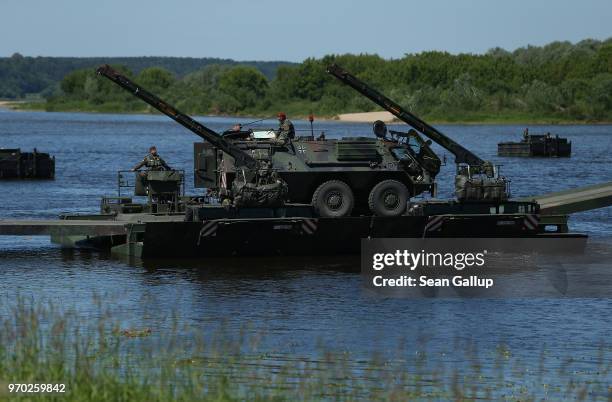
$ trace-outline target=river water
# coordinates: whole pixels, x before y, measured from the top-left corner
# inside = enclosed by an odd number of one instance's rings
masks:
[[[17,294],[73,306],[85,314],[96,314],[92,294],[104,295],[113,315],[128,326],[162,329],[169,325],[169,316],[177,313],[186,324],[204,329],[223,322],[230,332],[249,322],[253,331],[265,331],[269,347],[282,355],[313,355],[321,345],[363,356],[378,351],[392,355],[401,341],[426,340],[426,349],[441,354],[454,354],[452,339],[475,340],[484,351],[495,349],[503,341],[515,355],[528,359],[545,346],[556,358],[571,356],[587,367],[596,360],[602,341],[609,352],[612,315],[611,299],[549,299],[455,300],[375,298],[362,292],[359,275],[346,269],[359,262],[352,258],[304,259],[281,258],[261,259],[217,260],[184,263],[168,261],[149,263],[123,261],[101,253],[61,250],[43,237],[0,237],[0,292],[9,299]],[[101,196],[116,193],[116,170],[129,169],[144,156],[153,143],[170,166],[187,171],[187,193],[194,193],[192,169],[192,144],[197,137],[163,116],[19,112],[0,109],[0,147],[19,147],[28,151],[35,147],[56,156],[56,179],[52,181],[0,181],[0,218],[52,218],[63,212],[97,213]],[[572,140],[573,156],[569,159],[512,159],[496,157],[496,143],[505,140],[519,140],[524,127],[505,125],[440,125],[440,129],[483,158],[503,165],[502,173],[512,179],[513,196],[533,195],[612,180],[612,125],[530,127],[533,133],[549,131]],[[605,245],[612,246],[612,207],[573,215],[570,227]],[[325,130],[327,137],[372,135],[371,125],[315,121],[315,134]],[[451,196],[454,170],[451,156],[446,151],[448,162],[439,177],[441,197]],[[244,119],[209,117],[200,119],[214,130],[223,130]],[[309,130],[309,122],[295,120],[297,130]]]

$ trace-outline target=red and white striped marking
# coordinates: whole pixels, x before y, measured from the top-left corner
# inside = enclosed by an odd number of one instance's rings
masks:
[[[523,223],[525,228],[529,230],[535,230],[538,228],[540,219],[539,215],[532,214],[528,214],[527,216],[526,214]]]
[[[200,238],[205,237],[211,237],[216,236],[216,234],[218,227],[218,222],[214,221],[203,221],[203,223],[202,227],[200,231]]]
[[[430,216],[425,226],[424,230],[424,234],[428,232],[438,231],[441,229],[444,222],[444,216]]]
[[[313,235],[316,231],[318,227],[318,219],[314,218],[308,218],[302,220],[301,225],[302,232],[308,235]]]

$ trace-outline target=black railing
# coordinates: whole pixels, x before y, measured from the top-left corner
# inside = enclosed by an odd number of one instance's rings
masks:
[[[178,195],[182,197],[185,193],[185,171],[181,169],[170,169],[172,170],[156,171],[143,171],[121,170],[117,172],[117,193],[118,197],[122,197],[122,189],[128,188],[135,189],[136,185],[137,175],[141,174],[145,174],[145,175],[149,172],[174,172],[178,173],[179,178],[178,183],[179,181],[179,191]],[[132,190],[132,196],[134,193]]]

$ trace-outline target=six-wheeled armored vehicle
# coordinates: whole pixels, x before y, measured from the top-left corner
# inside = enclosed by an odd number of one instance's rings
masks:
[[[413,127],[407,132],[390,131],[381,120],[374,123],[375,137],[351,137],[329,140],[312,136],[300,137],[281,142],[270,139],[257,138],[251,131],[230,131],[220,134],[194,120],[106,65],[96,71],[184,126],[206,141],[194,144],[195,185],[215,194],[225,203],[238,207],[275,207],[286,203],[310,204],[318,217],[340,217],[355,214],[372,214],[378,216],[397,216],[405,214],[409,198],[427,192],[435,194],[436,187],[435,178],[440,169],[441,161],[430,147],[432,139],[455,155],[457,166],[456,192],[459,200],[469,202],[502,202],[508,199],[507,181],[498,175],[495,168],[417,117],[336,65],[328,67],[329,73]],[[416,130],[430,138],[425,142]]]
[[[295,138],[283,143],[269,139],[258,139],[249,131],[217,133],[174,108],[108,66],[102,66],[98,72],[191,130],[206,141],[194,144],[195,174],[195,185],[216,193],[220,199],[237,207],[276,206],[287,203],[310,204],[318,216],[333,217],[348,216],[355,213],[383,216],[398,216],[404,214],[410,198],[428,191],[435,192],[435,178],[440,169],[440,160],[425,141],[413,130],[407,133],[389,132],[383,122],[376,122],[374,129],[376,137],[351,137],[339,139],[316,139],[311,136]]]

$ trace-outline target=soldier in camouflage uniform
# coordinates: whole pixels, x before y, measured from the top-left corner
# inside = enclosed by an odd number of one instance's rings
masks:
[[[149,170],[157,171],[158,170],[171,170],[170,166],[168,166],[166,162],[158,155],[156,146],[151,146],[149,149],[149,154],[146,155],[142,161],[135,166],[132,170],[133,171],[139,170],[140,168],[145,167]]]
[[[294,139],[295,135],[295,130],[293,125],[291,121],[287,119],[286,114],[282,112],[278,113],[278,118],[280,126],[277,132],[275,143],[278,145],[286,145],[290,140]]]

